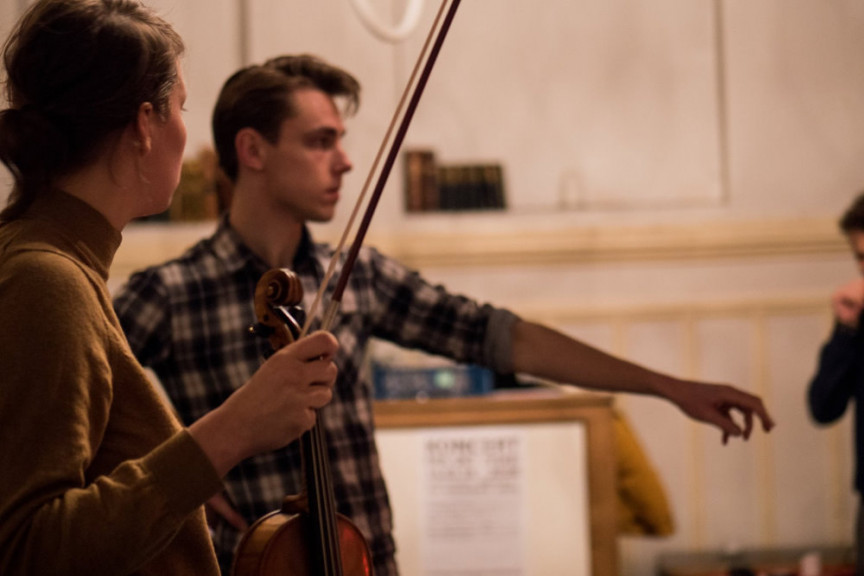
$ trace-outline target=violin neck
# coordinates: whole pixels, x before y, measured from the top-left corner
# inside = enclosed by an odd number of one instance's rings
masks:
[[[302,436],[301,445],[305,473],[309,507],[310,551],[313,569],[312,574],[320,574],[326,576],[342,576],[342,568],[339,536],[337,526],[335,499],[329,466],[329,460],[323,431],[317,425]]]

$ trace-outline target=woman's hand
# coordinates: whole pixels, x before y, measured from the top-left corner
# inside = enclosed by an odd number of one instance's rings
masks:
[[[243,459],[280,448],[297,439],[316,423],[316,411],[330,402],[337,371],[333,358],[338,348],[337,340],[328,332],[316,332],[279,350],[267,360],[246,384],[235,392],[220,406],[191,425],[188,430],[208,456],[219,474],[223,475]]]

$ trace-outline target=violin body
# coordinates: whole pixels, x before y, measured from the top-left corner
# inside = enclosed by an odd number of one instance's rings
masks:
[[[305,512],[290,512],[290,497],[288,497],[281,510],[263,516],[244,534],[237,551],[232,569],[232,576],[319,576],[313,566],[310,551],[315,545],[309,541],[314,531],[312,518]],[[366,542],[357,527],[345,516],[337,514],[336,523],[343,573],[347,576],[372,576],[371,555]]]

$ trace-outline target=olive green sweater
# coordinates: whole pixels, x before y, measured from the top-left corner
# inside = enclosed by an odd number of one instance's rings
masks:
[[[106,279],[121,236],[102,215],[75,197],[56,192],[37,202],[22,219],[0,226],[0,574],[113,576],[118,575],[217,575],[218,571],[201,504],[222,488],[220,479],[196,442],[176,421],[132,355],[112,309]]]

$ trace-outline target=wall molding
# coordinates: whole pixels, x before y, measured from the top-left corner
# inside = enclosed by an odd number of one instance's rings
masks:
[[[555,230],[536,230],[510,234],[502,232],[474,232],[370,233],[367,243],[415,268],[557,265],[577,266],[582,264],[720,259],[738,259],[846,253],[849,247],[833,220],[824,219],[763,221],[633,227],[584,227]],[[136,269],[175,257],[215,228],[215,222],[182,224],[134,224],[127,228],[112,270],[112,276],[124,276]],[[339,240],[320,234],[320,240]]]
[[[584,227],[559,230],[537,230],[516,235],[503,233],[435,233],[379,235],[369,241],[386,253],[418,268],[433,267],[554,265],[573,265],[608,262],[724,259],[846,253],[849,247],[832,219],[797,220],[650,226],[646,227]]]
[[[594,323],[631,324],[663,321],[690,322],[729,317],[759,319],[803,315],[820,315],[825,317],[826,329],[830,326],[831,317],[830,298],[827,294],[781,295],[761,297],[745,297],[703,300],[683,300],[671,303],[632,303],[596,304],[581,306],[565,306],[530,302],[519,307],[521,316],[552,325],[562,325],[582,323]]]

